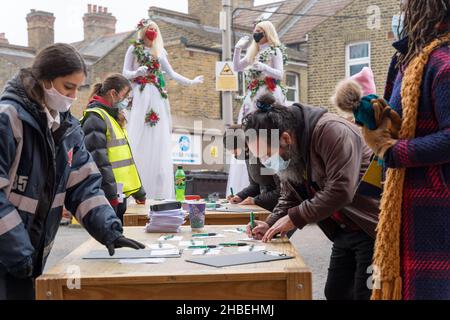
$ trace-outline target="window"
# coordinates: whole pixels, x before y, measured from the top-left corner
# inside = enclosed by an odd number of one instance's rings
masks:
[[[290,72],[289,71],[286,75],[286,79],[287,99],[289,104],[298,103],[299,101],[299,78],[298,74]]]
[[[362,42],[360,43],[349,44],[346,49],[346,76],[349,77],[354,75],[358,73],[365,67],[370,67],[371,65],[370,57],[371,53],[370,42]]]
[[[301,42],[303,43],[288,44],[287,47],[295,50],[301,52],[306,52],[307,50],[307,43],[305,42]]]

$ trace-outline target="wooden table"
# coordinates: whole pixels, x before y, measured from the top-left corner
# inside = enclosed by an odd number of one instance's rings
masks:
[[[207,211],[206,214],[205,225],[246,225],[250,220],[250,213],[236,212]],[[145,205],[138,205],[134,203],[130,203],[124,216],[124,226],[130,227],[137,226],[145,226],[148,221],[148,213],[150,209],[150,204]],[[267,217],[272,213],[256,205],[244,206],[237,205],[236,207],[254,210],[255,219],[258,220],[265,221]],[[186,225],[189,225],[189,219],[187,219]]]
[[[121,264],[116,260],[82,260],[84,256],[92,250],[105,248],[93,240],[89,240],[36,280],[36,296],[38,300],[114,300],[118,299],[135,300],[221,300],[312,300],[311,272],[289,240],[285,239],[267,245],[266,250],[279,251],[295,257],[296,259],[221,268],[215,268],[186,262],[185,259],[191,258],[191,251],[184,251],[182,258],[166,259],[166,263],[149,265],[131,265]],[[227,238],[205,239],[207,245],[240,240],[246,235],[223,232],[230,226],[208,226],[205,231],[224,234]],[[145,234],[141,227],[125,228],[125,235],[147,244],[154,243],[162,234]],[[80,289],[69,289],[71,284],[77,283],[73,280],[74,269],[80,276]],[[189,227],[184,227],[181,234],[184,240],[190,240],[192,233]],[[237,254],[237,248],[224,248],[220,254]]]

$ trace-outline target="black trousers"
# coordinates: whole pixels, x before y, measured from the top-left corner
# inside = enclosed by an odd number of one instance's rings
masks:
[[[367,284],[372,271],[367,269],[372,265],[372,261],[374,250],[374,239],[369,236],[363,231],[357,232],[345,232],[341,229],[334,240],[325,290],[325,295],[328,300],[369,300],[371,295],[371,290]]]
[[[14,277],[9,274],[4,275],[0,275],[0,300],[35,300],[35,296],[34,279],[19,279]]]

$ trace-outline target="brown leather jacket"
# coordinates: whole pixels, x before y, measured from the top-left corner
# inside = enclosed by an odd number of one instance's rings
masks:
[[[370,236],[375,238],[375,230],[378,222],[379,208],[379,201],[356,194],[357,188],[370,163],[372,153],[363,140],[360,129],[352,123],[334,114],[326,113],[318,120],[316,125],[312,130],[310,148],[310,164],[311,180],[319,189],[313,197],[302,196],[301,188],[289,182],[281,181],[281,195],[277,206],[266,222],[271,226],[279,219],[288,214],[297,228],[301,229],[308,224],[317,223],[326,235],[332,240],[339,225],[329,218],[338,210],[355,223]]]

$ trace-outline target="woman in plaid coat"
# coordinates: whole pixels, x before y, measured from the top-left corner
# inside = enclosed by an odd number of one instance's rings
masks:
[[[373,298],[384,299],[450,299],[450,45],[450,5],[448,1],[438,0],[409,0],[403,7],[404,20],[403,39],[393,45],[398,49],[396,75],[390,70],[386,96],[392,107],[403,119],[402,130],[409,124],[405,120],[405,101],[416,101],[417,111],[417,121],[412,139],[394,139],[381,129],[373,131],[365,130],[365,139],[378,156],[383,158],[387,168],[397,170],[405,169],[403,189],[399,186],[402,198],[401,205],[401,221],[399,215],[399,262],[394,260],[390,267],[385,262],[381,272],[382,281],[389,283],[380,289],[380,293]],[[418,83],[417,98],[410,99],[404,96],[407,76]],[[422,73],[414,71],[408,73],[408,67],[419,60],[415,59],[426,51],[427,60]],[[383,225],[381,216],[377,240],[378,244],[392,236],[386,233],[389,223],[397,223],[395,218]],[[375,254],[375,264],[392,256],[387,246],[380,245]],[[398,264],[399,274],[397,278],[382,277],[396,268]]]

